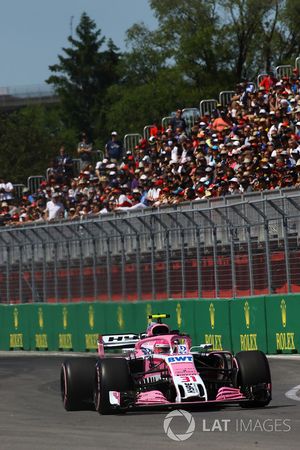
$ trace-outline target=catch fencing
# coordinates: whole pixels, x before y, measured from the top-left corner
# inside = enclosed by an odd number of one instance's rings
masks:
[[[0,303],[17,303],[48,302],[160,300],[174,298],[220,298],[300,292],[299,240],[300,226],[300,191],[292,189],[270,191],[191,202],[172,207],[143,209],[132,212],[118,212],[80,220],[55,222],[44,224],[39,223],[12,227],[3,227],[0,232]]]

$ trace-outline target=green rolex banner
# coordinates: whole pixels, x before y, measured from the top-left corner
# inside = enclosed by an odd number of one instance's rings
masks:
[[[6,310],[6,335],[5,340],[9,339],[8,340],[8,346],[10,350],[30,350],[31,347],[29,330],[31,313],[32,311],[31,305],[21,305],[13,305],[5,306]]]
[[[265,300],[266,308],[267,329],[268,341],[268,349],[269,353],[298,353],[300,349],[300,343],[299,339],[300,331],[300,295],[280,295],[271,297],[266,296]]]
[[[264,297],[259,297],[257,298],[244,298],[246,299],[239,298],[231,300],[230,305],[230,319],[231,323],[232,345],[233,352],[236,353],[240,351],[257,350],[262,350],[263,352],[267,352],[266,323],[265,304]]]
[[[49,304],[34,304],[30,305],[27,305],[31,307],[30,318],[30,335],[31,349],[34,350],[44,351],[48,350],[50,351],[54,351],[58,350],[55,334],[56,325],[55,320],[56,319],[55,314],[56,309],[55,305]]]
[[[195,300],[195,333],[196,341],[193,342],[198,345],[203,343],[210,344],[214,350],[231,350],[232,345],[231,340],[230,320],[229,307],[230,301],[225,299],[223,300]]]
[[[110,330],[108,330],[109,322],[109,317],[107,314],[107,309],[106,304],[96,303],[87,303],[82,305],[81,318],[80,317],[82,332],[80,337],[83,341],[81,343],[86,351],[97,351],[97,343],[99,334],[104,334]]]
[[[58,350],[65,351],[85,351],[84,344],[82,324],[83,312],[81,303],[75,303],[73,304],[59,304],[51,305],[53,309],[52,314],[55,345]]]

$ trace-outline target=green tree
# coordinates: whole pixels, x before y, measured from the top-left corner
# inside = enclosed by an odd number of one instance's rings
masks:
[[[63,48],[64,56],[58,55],[59,63],[49,66],[50,70],[54,73],[46,81],[54,86],[61,100],[62,115],[64,123],[68,127],[74,128],[79,132],[83,130],[88,132],[92,137],[95,125],[101,116],[104,98],[107,88],[118,81],[118,75],[117,68],[119,57],[118,50],[110,39],[108,42],[107,49],[103,51],[99,51],[105,42],[105,37],[101,37],[101,30],[97,30],[95,22],[89,18],[87,14],[83,13],[81,17],[80,22],[75,31],[76,37],[69,36],[68,40],[71,45],[69,48]]]
[[[71,130],[66,130],[60,119],[58,112],[56,108],[48,108],[39,106],[25,108],[7,115],[2,114],[0,122],[0,131],[2,142],[0,157],[1,175],[5,178],[15,183],[25,183],[27,178],[32,175],[45,175],[47,167],[50,167],[52,158],[58,155],[59,146],[64,143],[69,151],[73,147],[76,140],[76,134]]]
[[[111,129],[117,128],[120,133],[137,132],[141,133],[145,125],[160,124],[162,117],[166,116],[175,109],[184,105],[186,107],[195,106],[196,90],[184,80],[180,72],[176,67],[160,69],[155,78],[147,83],[142,83],[139,85],[127,85],[126,88],[118,86],[114,86],[109,89],[107,99],[107,109],[106,113],[107,121],[107,126]]]
[[[238,81],[244,76],[249,79],[254,78],[258,72],[266,71],[268,72],[275,66],[281,64],[290,64],[299,55],[300,47],[300,30],[298,17],[300,13],[300,3],[294,0],[219,0],[225,12],[224,19],[223,33],[227,35],[228,41],[232,50],[232,67]]]
[[[219,86],[221,80],[225,88],[230,75],[228,72],[228,60],[230,57],[230,50],[227,46],[227,41],[220,32],[220,20],[217,0],[191,0],[187,1],[177,0],[150,0],[150,4],[158,21],[159,26],[161,43],[168,52],[169,59],[174,60],[176,65],[187,79],[200,89],[204,89],[213,85]]]
[[[161,41],[160,30],[150,31],[143,22],[132,26],[126,33],[126,44],[131,50],[122,55],[120,69],[123,84],[135,86],[152,82],[155,80],[160,71],[168,66],[168,52]]]

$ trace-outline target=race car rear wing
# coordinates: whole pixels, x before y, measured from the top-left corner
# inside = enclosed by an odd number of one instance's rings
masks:
[[[102,339],[104,347],[109,348],[123,348],[134,345],[140,338],[141,337],[137,334],[130,333],[126,334],[104,335],[102,335]]]
[[[103,335],[99,335],[98,340],[98,344],[102,344],[104,348],[116,348],[114,349],[130,348],[134,346],[136,342],[138,342],[141,338],[146,337],[144,333],[140,334],[132,333],[127,333],[125,334],[117,334]]]

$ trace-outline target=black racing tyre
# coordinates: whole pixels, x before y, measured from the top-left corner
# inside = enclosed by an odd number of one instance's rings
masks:
[[[95,382],[94,397],[95,409],[101,414],[112,414],[120,411],[120,408],[111,405],[109,398],[109,391],[125,392],[131,390],[133,386],[133,383],[127,360],[123,358],[102,358],[104,359],[99,359],[96,365]]]
[[[95,367],[97,359],[92,357],[83,357],[79,358],[71,358],[63,362],[61,368],[61,375],[60,379],[61,385],[61,394],[64,407],[68,411],[89,410],[94,409],[93,397],[94,387],[94,381]]]
[[[248,407],[263,407],[269,404],[271,400],[271,375],[268,361],[265,354],[261,351],[257,350],[253,351],[241,351],[235,355],[238,367],[236,384],[244,394],[254,397],[246,403],[241,403],[241,406]]]

